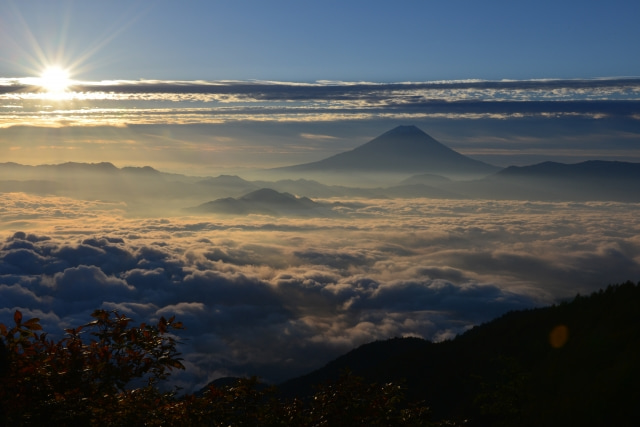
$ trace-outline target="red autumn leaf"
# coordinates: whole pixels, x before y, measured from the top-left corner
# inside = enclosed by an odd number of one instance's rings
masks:
[[[16,310],[15,314],[14,312],[14,321],[16,324],[20,324],[22,319],[22,314],[19,310]]]
[[[42,326],[39,323],[40,319],[38,318],[32,318],[25,322],[23,326],[31,330],[42,330]]]

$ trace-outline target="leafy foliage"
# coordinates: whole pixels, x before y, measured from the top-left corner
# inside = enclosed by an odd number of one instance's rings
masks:
[[[182,325],[173,318],[161,318],[157,325],[130,326],[131,319],[116,312],[97,310],[92,314],[94,320],[80,327],[65,330],[66,336],[58,341],[49,340],[36,317],[25,321],[20,311],[14,313],[14,327],[8,328],[0,323],[0,332],[6,347],[7,367],[3,376],[0,397],[6,425],[33,425],[48,423],[61,425],[98,420],[107,425],[125,411],[129,401],[124,397],[136,397],[135,392],[160,396],[155,386],[158,381],[166,379],[172,369],[183,369],[176,347],[177,341],[171,334],[172,330],[182,329]],[[133,392],[130,387],[136,379],[144,385]]]
[[[174,318],[162,319],[155,325],[131,326],[132,320],[116,312],[97,310],[92,315],[94,320],[80,327],[65,330],[66,336],[57,342],[47,338],[37,318],[24,321],[20,311],[15,312],[14,325],[10,328],[0,323],[4,359],[0,390],[2,425],[74,425],[119,426],[124,425],[171,426],[340,426],[344,425],[397,426],[427,425],[428,409],[421,405],[403,405],[403,388],[393,384],[365,384],[361,379],[347,373],[336,382],[322,385],[311,399],[282,398],[276,389],[263,387],[256,378],[243,379],[231,386],[219,388],[211,386],[201,395],[177,396],[176,392],[161,392],[159,382],[167,379],[173,369],[184,369],[176,349],[177,341],[172,332],[183,328]]]

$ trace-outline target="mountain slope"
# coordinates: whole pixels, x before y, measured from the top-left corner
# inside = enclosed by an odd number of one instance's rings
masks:
[[[272,189],[266,188],[262,188],[238,198],[224,198],[204,203],[196,207],[188,209],[189,211],[197,213],[215,213],[229,215],[238,215],[259,214],[275,216],[285,215],[302,216],[314,216],[322,214],[328,214],[330,210],[306,197],[297,197],[287,193],[281,193]]]
[[[627,162],[614,161],[590,160],[581,163],[569,164],[559,163],[550,161],[528,166],[511,166],[504,169],[497,173],[496,176],[505,178],[520,177],[555,179],[587,179],[596,181],[603,180],[640,180],[640,164]]]
[[[466,183],[453,183],[444,187],[479,198],[489,198],[558,201],[562,200],[583,201],[603,201],[640,202],[640,163],[635,163],[612,161],[586,161],[581,163],[569,164],[548,162],[527,166],[511,166],[484,179]]]
[[[335,172],[348,173],[357,172],[380,173],[425,173],[464,176],[485,176],[498,170],[499,168],[465,156],[443,145],[415,126],[398,126],[365,144],[346,152],[340,153],[320,161],[282,168],[277,170],[288,172]]]
[[[628,282],[585,297],[578,296],[572,302],[550,307],[508,313],[497,319],[472,329],[450,341],[434,343],[415,338],[394,339],[364,345],[335,360],[324,367],[305,376],[287,381],[279,386],[285,395],[304,395],[312,391],[312,385],[335,379],[346,369],[370,382],[404,382],[408,399],[427,402],[436,418],[470,420],[464,425],[636,425],[640,418],[635,408],[640,395],[640,367],[637,362],[640,358],[640,285]]]

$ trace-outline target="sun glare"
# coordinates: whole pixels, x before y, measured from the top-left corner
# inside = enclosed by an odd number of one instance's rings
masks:
[[[69,86],[71,82],[69,72],[61,67],[49,67],[43,71],[39,79],[39,85],[47,91],[48,93],[57,94],[64,92]]]

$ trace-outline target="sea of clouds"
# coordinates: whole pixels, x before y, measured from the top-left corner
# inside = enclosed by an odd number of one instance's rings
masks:
[[[187,371],[174,374],[173,382],[189,392],[220,376],[255,374],[272,383],[309,372],[362,343],[399,336],[418,336],[439,342],[511,310],[541,306],[627,280],[640,280],[640,220],[637,204],[430,200],[365,200],[341,204],[342,217],[327,219],[302,219],[253,216],[231,219],[204,217],[135,218],[127,214],[119,203],[79,201],[60,197],[37,197],[19,193],[0,193],[0,322],[9,324],[16,308],[27,317],[39,317],[51,336],[61,336],[62,328],[85,324],[95,308],[115,309],[141,323],[175,315],[187,328],[179,334]]]

